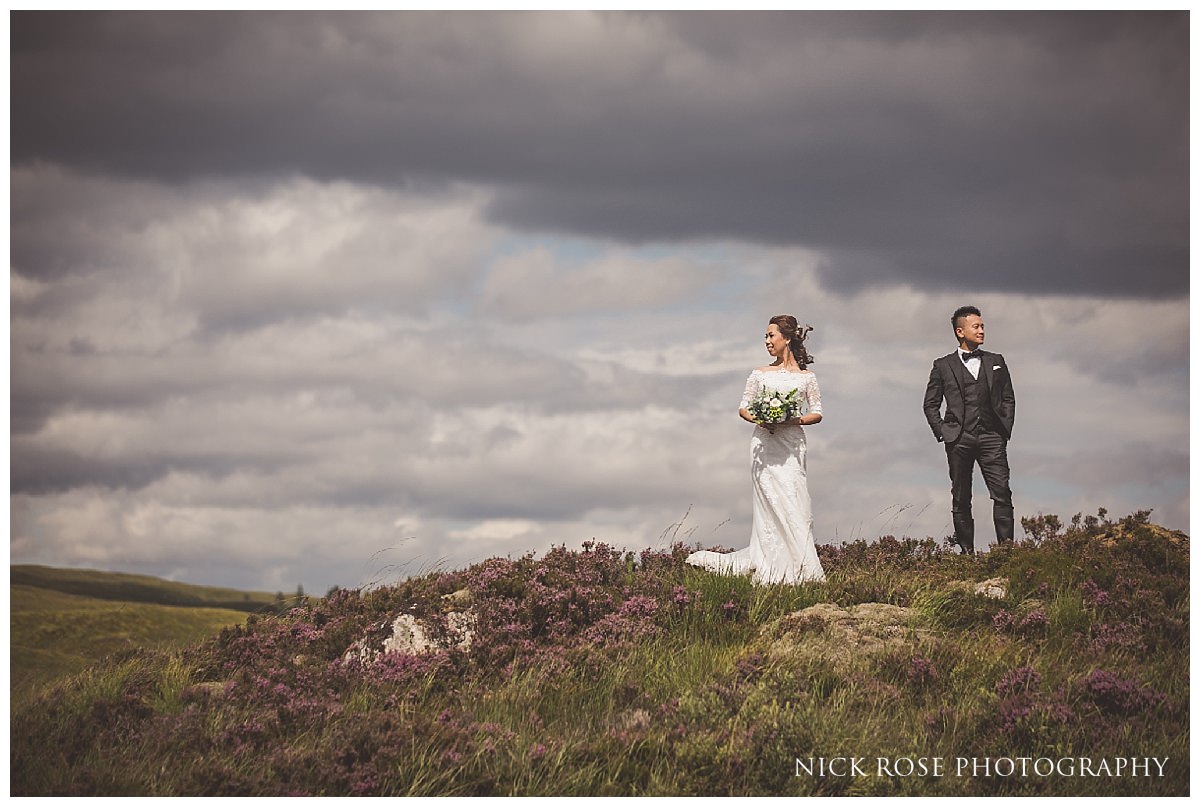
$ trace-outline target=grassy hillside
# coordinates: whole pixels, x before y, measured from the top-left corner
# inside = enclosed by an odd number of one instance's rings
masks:
[[[43,686],[63,676],[77,673],[108,655],[140,647],[163,650],[185,646],[217,634],[223,628],[244,622],[250,612],[276,608],[277,595],[179,583],[146,576],[81,569],[63,569],[32,565],[10,566],[10,693],[15,703],[23,701]]]
[[[484,563],[368,591],[341,591],[278,616],[254,617],[208,641],[173,651],[138,651],[112,657],[13,713],[10,784],[14,795],[1042,795],[1188,795],[1189,772],[1189,539],[1150,524],[1146,512],[1113,523],[1101,515],[1062,525],[1052,516],[1025,521],[1028,540],[978,556],[959,556],[934,542],[893,539],[820,548],[828,579],[818,584],[761,586],[686,566],[687,547],[623,554],[602,544]],[[378,647],[398,612],[419,616],[445,649],[421,654],[356,652]],[[1152,775],[1077,775],[1082,762],[1134,758],[1161,761]],[[862,758],[863,775],[801,774],[796,761],[837,758]],[[997,759],[1049,760],[1051,773],[1004,774]],[[942,766],[907,772],[905,760],[942,760]],[[475,620],[470,646],[460,646],[462,619]]]

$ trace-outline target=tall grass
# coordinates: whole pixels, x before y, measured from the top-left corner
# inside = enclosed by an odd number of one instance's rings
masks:
[[[465,570],[428,574],[375,590],[342,592],[276,617],[255,618],[202,645],[116,655],[13,714],[12,789],[19,795],[951,795],[1185,795],[1189,784],[1188,541],[1141,520],[1038,523],[1029,543],[973,557],[954,556],[931,541],[885,539],[820,549],[828,577],[822,584],[760,586],[686,566],[687,547],[625,555],[598,543],[513,559],[492,559]],[[954,776],[955,758],[1169,756],[1165,777]],[[434,632],[450,630],[445,613],[468,603],[479,621],[471,648],[348,661],[346,654],[402,610],[424,618]],[[797,776],[795,760],[852,756],[868,760],[866,776]],[[952,771],[941,776],[876,775],[875,759],[942,758]],[[1006,577],[1005,595],[993,600],[973,593],[976,582]]]

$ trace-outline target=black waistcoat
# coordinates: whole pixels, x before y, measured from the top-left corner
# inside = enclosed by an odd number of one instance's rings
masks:
[[[983,432],[1000,432],[999,424],[990,404],[990,390],[987,383],[986,376],[981,366],[978,379],[971,378],[970,371],[966,371],[963,386],[965,409],[964,431],[973,434],[979,434]]]

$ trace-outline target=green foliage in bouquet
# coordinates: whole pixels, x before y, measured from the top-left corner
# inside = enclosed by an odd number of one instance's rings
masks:
[[[794,389],[782,394],[775,390],[765,389],[749,404],[748,410],[757,422],[764,423],[781,423],[801,414],[802,401],[797,398],[798,390]]]

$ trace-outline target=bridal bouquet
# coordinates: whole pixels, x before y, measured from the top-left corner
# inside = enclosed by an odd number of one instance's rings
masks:
[[[801,413],[801,405],[802,401],[797,399],[798,390],[794,389],[784,393],[768,389],[763,389],[747,408],[757,422],[770,424],[783,422]]]

